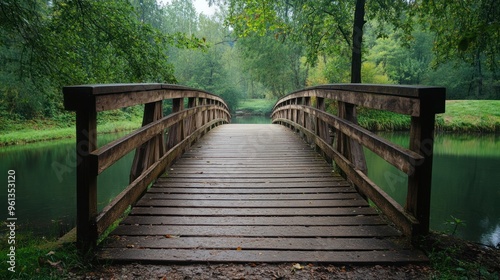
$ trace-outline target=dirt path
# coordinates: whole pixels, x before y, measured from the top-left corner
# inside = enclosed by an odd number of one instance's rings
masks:
[[[75,279],[166,279],[170,280],[183,279],[256,279],[353,279],[430,279],[434,273],[429,266],[421,265],[387,266],[342,266],[307,264],[309,265],[293,264],[212,264],[176,265],[143,265],[139,264],[119,265],[106,266],[98,267],[95,271],[77,275],[70,273],[68,278]]]

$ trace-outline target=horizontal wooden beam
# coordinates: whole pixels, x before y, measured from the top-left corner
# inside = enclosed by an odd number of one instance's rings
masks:
[[[279,107],[284,105],[288,101],[304,97],[316,97],[339,101],[356,105],[368,108],[390,111],[401,114],[413,116],[419,116],[422,114],[432,114],[443,113],[445,109],[446,89],[443,87],[402,86],[398,85],[380,85],[358,84],[337,84],[335,85],[326,85],[307,88],[290,94],[278,100],[273,109],[275,110]],[[433,105],[428,107],[426,112],[421,112],[420,102],[424,99],[428,103]]]
[[[206,91],[177,85],[163,84],[103,84],[101,85],[92,85],[70,86],[63,88],[64,102],[64,106],[66,110],[75,111],[83,108],[86,110],[92,109],[98,112],[122,108],[142,104],[160,101],[165,99],[182,98],[203,98],[212,99],[220,102],[225,105],[223,99]]]

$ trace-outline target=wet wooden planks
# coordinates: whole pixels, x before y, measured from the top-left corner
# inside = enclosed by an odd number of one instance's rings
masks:
[[[426,262],[426,257],[418,251],[412,250],[401,242],[401,234],[382,219],[343,178],[333,173],[327,163],[298,137],[286,128],[276,125],[225,125],[213,130],[192,147],[141,199],[101,248],[98,254],[100,259],[117,261],[166,262],[286,262],[373,263]]]

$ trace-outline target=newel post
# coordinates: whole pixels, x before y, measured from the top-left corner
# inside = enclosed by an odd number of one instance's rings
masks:
[[[81,252],[85,252],[93,248],[97,245],[97,228],[96,224],[97,210],[97,168],[91,160],[90,153],[97,148],[97,138],[96,121],[97,115],[95,107],[86,108],[84,107],[76,111],[76,151],[79,162],[77,169],[76,195],[77,199],[77,246]]]
[[[418,219],[419,223],[413,231],[414,235],[426,235],[429,231],[431,193],[433,153],[435,126],[435,114],[445,112],[445,88],[426,88],[419,91],[420,106],[419,111],[419,116],[412,116],[411,121],[410,138],[409,149],[422,155],[424,159],[414,163],[415,169],[414,173],[409,175],[408,180],[408,191],[405,209]]]

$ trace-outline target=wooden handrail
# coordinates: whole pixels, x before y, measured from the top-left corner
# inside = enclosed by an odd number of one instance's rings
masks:
[[[326,157],[334,160],[347,179],[351,181],[364,196],[372,201],[407,235],[411,237],[429,232],[430,201],[435,115],[445,111],[446,89],[441,87],[406,86],[355,84],[336,84],[317,86],[294,92],[278,100],[273,109],[272,118],[274,123],[282,124],[300,133],[310,143],[315,145]],[[359,126],[356,121],[355,106],[388,111],[411,116],[410,141],[408,149],[390,142]],[[363,145],[400,170],[408,174],[408,192],[405,208],[399,204],[368,178],[362,150]],[[328,98],[339,103],[339,115],[335,116],[325,112],[325,102]],[[331,137],[330,130],[336,131],[335,137]]]
[[[106,229],[124,213],[128,207],[136,202],[151,183],[163,173],[180,155],[209,130],[221,124],[230,122],[231,117],[227,106],[221,98],[205,91],[182,86],[166,84],[108,84],[104,85],[92,85],[70,86],[63,88],[65,110],[76,111],[76,148],[79,161],[77,168],[77,244],[80,250],[85,251],[96,246],[98,238]],[[143,126],[129,134],[102,147],[97,148],[97,113],[141,104],[145,105]],[[98,214],[97,207],[97,176],[135,148],[136,152],[130,175],[130,184]],[[172,99],[172,113],[164,118],[162,104],[165,99]],[[187,99],[187,108],[184,110],[184,99]]]

